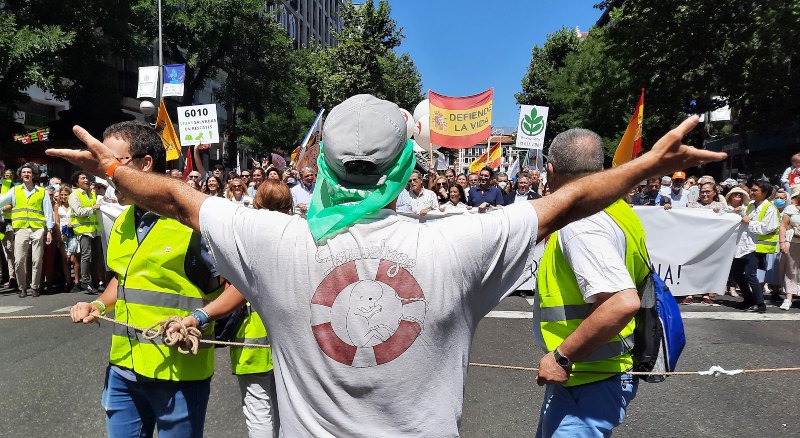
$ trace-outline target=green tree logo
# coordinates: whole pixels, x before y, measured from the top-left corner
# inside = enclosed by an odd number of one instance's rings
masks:
[[[538,116],[536,107],[532,107],[530,114],[525,115],[522,121],[521,120],[520,128],[525,135],[529,136],[533,136],[537,135],[543,131],[545,127],[543,116]]]

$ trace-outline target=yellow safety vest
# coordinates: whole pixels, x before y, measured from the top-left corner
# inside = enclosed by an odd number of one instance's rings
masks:
[[[757,235],[756,249],[756,253],[761,253],[765,254],[776,253],[779,251],[779,235],[778,237],[779,230],[777,227],[776,230],[768,234],[761,234]],[[771,207],[777,209],[772,202],[765,200],[763,208],[759,215],[759,222],[762,222],[767,210]],[[750,214],[756,206],[752,203],[748,205],[745,214]],[[778,210],[778,214],[780,217],[780,213]]]
[[[34,229],[40,229],[46,227],[46,218],[43,209],[43,204],[46,194],[44,189],[40,187],[35,187],[34,193],[27,197],[24,190],[24,185],[19,185],[14,187],[14,200],[15,204],[11,211],[11,216],[12,226],[14,230],[29,228]]]
[[[194,231],[172,219],[159,218],[140,245],[138,241],[133,207],[128,207],[116,220],[109,238],[108,251],[108,265],[116,274],[118,282],[117,300],[115,306],[115,319],[139,327],[146,327],[171,316],[187,317],[192,310],[202,307],[220,295],[222,287],[207,295],[187,279],[184,267],[185,259]],[[180,354],[176,349],[163,345],[161,340],[145,340],[140,333],[121,325],[114,325],[109,363],[131,369],[140,375],[155,379],[177,381],[195,381],[210,378],[214,370],[214,349],[208,344],[200,344],[197,355]],[[213,323],[203,333],[203,338],[213,339]]]
[[[99,229],[97,211],[88,216],[77,216],[73,210],[70,221],[75,234],[85,234],[95,232]],[[91,198],[87,196],[85,192],[81,189],[79,189],[74,192],[80,202],[81,206],[86,208],[94,206],[97,202],[95,193],[91,192]]]
[[[539,266],[537,279],[540,311],[538,332],[533,333],[539,343],[543,343],[548,351],[553,351],[570,335],[571,335],[590,313],[593,305],[585,302],[574,273],[563,255],[556,233],[551,234]],[[644,284],[650,269],[644,258],[646,258],[645,234],[640,221],[629,205],[619,200],[604,210],[623,231],[626,237],[626,250],[625,261],[627,269],[638,289]],[[633,334],[635,327],[635,319],[631,319],[619,334],[584,360],[573,364],[573,371],[609,371],[615,373],[622,373],[631,368],[633,361],[630,351],[634,345]],[[572,373],[564,386],[574,386],[607,379],[611,374]]]
[[[230,356],[232,372],[236,375],[270,372],[273,368],[271,348],[247,348],[230,346]],[[248,344],[269,345],[269,338],[265,327],[259,315],[254,311],[249,302],[246,305],[246,315],[238,329],[234,341]]]
[[[0,195],[2,195],[9,191],[13,186],[13,181],[11,180],[3,179],[0,188]],[[3,210],[3,216],[6,222],[11,219],[11,210]]]

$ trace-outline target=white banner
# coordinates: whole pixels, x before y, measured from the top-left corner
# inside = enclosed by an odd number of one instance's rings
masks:
[[[708,210],[683,208],[679,209],[665,210],[661,207],[633,207],[645,230],[648,249],[655,272],[663,279],[673,295],[680,296],[710,293],[724,293],[738,238],[744,228],[741,224],[741,218],[735,214],[718,214]],[[540,242],[535,249],[535,261],[531,268],[533,276],[521,286],[519,290],[535,290],[538,261],[543,254],[543,244]],[[422,222],[439,219],[452,215],[433,211],[424,217],[409,213],[399,213],[410,220],[418,220]],[[478,214],[475,208],[468,212]]]
[[[526,149],[543,149],[549,107],[525,105],[521,105],[520,114],[517,131],[516,147]]]
[[[647,244],[654,269],[666,283],[673,295],[678,296],[710,293],[724,293],[739,235],[745,230],[741,223],[741,218],[735,214],[718,214],[708,210],[686,208],[666,210],[660,207],[635,207],[634,209],[643,224],[647,238]]]
[[[180,107],[177,108],[180,141],[182,146],[217,143],[220,143],[216,104],[208,104]]]
[[[139,67],[139,71],[137,93],[137,98],[141,98],[145,97],[152,98],[157,98],[157,93],[159,74],[159,66],[148,66],[146,67]]]

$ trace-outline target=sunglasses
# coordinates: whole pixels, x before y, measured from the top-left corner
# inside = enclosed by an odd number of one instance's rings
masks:
[[[241,177],[250,177],[250,174],[241,174]]]
[[[443,186],[441,187],[447,186],[447,183],[436,183],[437,186]]]
[[[234,190],[238,190],[236,189],[240,190],[243,189],[243,186],[241,185],[233,185],[230,187]]]
[[[188,175],[188,177],[186,178],[193,179],[197,179],[201,176],[197,175]]]

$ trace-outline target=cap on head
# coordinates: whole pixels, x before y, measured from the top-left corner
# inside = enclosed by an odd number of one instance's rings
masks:
[[[672,179],[681,179],[685,180],[686,179],[686,175],[684,172],[680,171],[673,172]]]
[[[324,159],[341,184],[351,183],[357,185],[375,185],[380,183],[383,176],[391,169],[406,146],[407,140],[406,121],[396,104],[364,94],[351,97],[332,109],[323,126]]]

